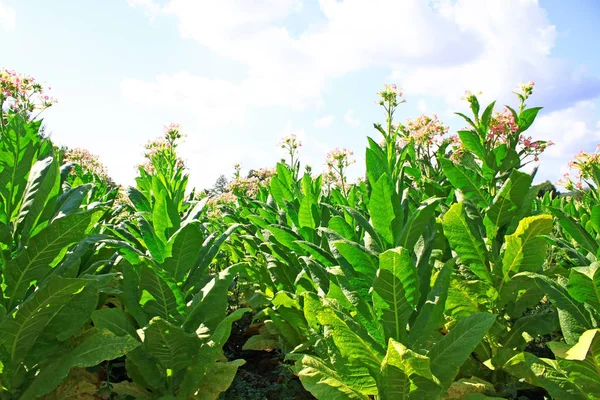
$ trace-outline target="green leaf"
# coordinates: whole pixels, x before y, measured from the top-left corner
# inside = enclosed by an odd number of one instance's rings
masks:
[[[227,293],[235,276],[246,266],[243,264],[238,264],[227,268],[221,272],[204,286],[194,297],[189,308],[188,314],[183,324],[184,329],[188,332],[193,332],[202,324],[212,332],[216,327],[225,317],[227,306]]]
[[[12,318],[5,318],[0,326],[1,337],[5,347],[8,352],[13,363],[18,363],[24,359],[38,338],[43,332],[46,326],[59,314],[66,311],[71,299],[83,290],[90,282],[89,280],[54,277],[49,280],[47,284],[36,291],[33,296],[23,303],[12,316]]]
[[[310,192],[305,194],[301,201],[298,215],[300,228],[305,228],[315,229],[317,226],[317,216],[316,205],[317,201],[315,196]]]
[[[487,313],[477,313],[460,319],[450,332],[432,347],[428,354],[431,361],[431,370],[436,377],[441,381],[443,387],[447,389],[450,385],[458,373],[460,367],[470,355],[486,334],[496,319],[496,315]]]
[[[503,369],[512,375],[530,384],[541,387],[547,390],[552,398],[559,399],[586,400],[590,398],[573,382],[572,383],[565,371],[561,369],[555,360],[540,359],[531,353],[525,352],[516,355],[506,362]]]
[[[373,298],[375,307],[380,311],[384,329],[388,338],[392,338],[398,341],[404,339],[406,332],[406,325],[409,317],[415,308],[420,298],[418,276],[417,270],[408,250],[400,247],[383,252],[379,257],[379,269],[373,285]]]
[[[230,362],[220,362],[214,363],[202,381],[199,387],[195,398],[199,400],[215,400],[219,399],[220,394],[228,389],[233,381],[239,367],[245,364],[245,360],[238,359]]]
[[[142,215],[138,215],[138,223],[140,230],[141,235],[145,245],[153,259],[160,264],[164,263],[165,255],[165,244],[157,235],[151,223],[146,220]]]
[[[142,213],[152,212],[152,208],[148,199],[144,195],[144,194],[134,187],[127,187],[127,195],[129,199],[133,204],[136,211]]]
[[[448,159],[442,158],[439,161],[444,173],[453,186],[460,190],[466,198],[471,200],[480,207],[484,208],[487,207],[487,194],[482,189],[481,178],[473,172],[461,166],[458,166]]]
[[[142,264],[140,271],[140,289],[142,290],[141,303],[146,314],[150,316],[159,316],[165,319],[179,319],[185,306],[183,296],[178,286],[155,267],[144,264]]]
[[[522,206],[529,192],[532,180],[531,175],[514,170],[511,173],[508,180],[501,187],[487,211],[484,220],[487,229],[488,238],[493,239],[499,229],[508,224],[516,217],[519,210]]]
[[[57,258],[63,254],[66,247],[83,239],[104,212],[103,210],[90,210],[84,212],[68,215],[58,219],[43,229],[31,239],[28,246],[19,253],[17,257],[6,264],[4,277],[6,285],[5,295],[10,297],[9,309],[23,301],[26,292],[33,281],[42,281],[51,271],[53,266],[58,262]]]
[[[443,324],[445,306],[448,295],[452,272],[454,264],[448,261],[438,275],[436,279],[433,287],[427,296],[427,299],[421,308],[417,317],[411,327],[408,342],[411,348],[416,349],[423,348],[430,339],[435,329]]]
[[[339,234],[346,239],[350,241],[354,240],[355,231],[342,217],[338,216],[334,216],[329,220],[328,227]]]
[[[348,384],[344,377],[340,376],[337,372],[331,365],[327,365],[325,361],[319,358],[309,355],[304,355],[296,362],[295,371],[305,389],[318,399],[323,400],[368,400],[369,396],[362,394],[361,391]]]
[[[382,364],[381,371],[381,375],[378,380],[379,395],[382,400],[416,399],[430,399],[439,398],[442,389],[437,380],[432,374],[430,366],[430,359],[427,357],[410,350],[400,343],[390,339],[386,356]]]
[[[397,226],[403,218],[401,214],[400,201],[393,184],[388,175],[384,174],[379,179],[373,187],[369,203],[369,210],[373,226],[376,230],[388,243],[393,245],[395,242],[395,238],[400,232],[395,230]]]
[[[587,303],[591,305],[593,309],[600,310],[600,273],[598,270],[600,265],[597,261],[591,264],[591,265],[583,267],[574,267],[570,269],[569,281],[567,285],[568,293],[576,300],[582,303]]]
[[[522,276],[532,279],[535,283],[546,295],[550,301],[559,311],[559,315],[563,335],[567,344],[574,344],[582,333],[586,330],[593,327],[589,314],[582,303],[578,302],[570,296],[566,288],[549,277],[539,274],[527,272],[516,274],[514,278]]]
[[[487,249],[483,240],[477,229],[473,227],[474,223],[468,217],[465,210],[464,204],[461,202],[453,205],[446,213],[443,218],[443,226],[444,232],[452,248],[457,254],[462,264],[468,266],[474,274],[488,283],[492,283],[490,272]]]
[[[22,400],[34,399],[52,391],[67,377],[71,368],[76,367],[93,367],[105,360],[112,360],[118,358],[139,346],[140,342],[129,336],[116,336],[108,331],[105,330],[96,332],[76,347],[40,371],[33,382],[27,389],[21,398]]]
[[[401,232],[399,246],[400,246],[406,249],[412,250],[420,237],[422,236],[426,226],[428,225],[435,216],[435,211],[441,199],[437,198],[433,198],[425,201],[410,215]]]
[[[533,107],[535,108],[530,108],[522,111],[518,118],[517,122],[519,129],[519,133],[526,131],[533,123],[538,113],[543,107]]]
[[[489,127],[491,118],[495,104],[495,100],[487,106],[482,115],[481,119],[481,123],[480,125],[482,134],[487,134]]]
[[[31,169],[23,195],[23,200],[19,212],[18,222],[21,232],[21,240],[26,242],[31,232],[38,222],[44,210],[44,208],[50,199],[57,196],[59,189],[59,170],[58,163],[51,156],[35,163]]]
[[[222,347],[230,336],[232,323],[238,320],[247,312],[252,310],[245,308],[236,310],[221,321],[213,331],[209,341],[205,342],[200,348],[196,354],[191,357],[191,364],[187,367],[185,376],[180,386],[178,397],[185,399],[197,392],[203,383],[203,381],[217,360],[222,358]],[[189,358],[190,354],[186,352]]]
[[[364,247],[356,243],[343,240],[338,240],[333,242],[334,246],[340,253],[352,266],[355,272],[364,275],[368,279],[374,279],[378,266],[378,260],[376,255]]]
[[[482,161],[485,157],[485,151],[481,142],[480,137],[473,131],[469,131],[463,130],[458,132],[459,137],[463,146],[477,156]]]
[[[556,217],[557,217],[560,225],[572,238],[576,240],[579,245],[594,255],[598,253],[599,246],[597,241],[587,232],[583,226],[563,211],[559,209],[548,206],[548,210]]]
[[[191,364],[191,355],[195,354],[198,350],[200,346],[200,340],[195,333],[186,333],[179,327],[164,320],[159,317],[155,317],[150,322],[149,326],[144,329],[144,349],[148,354],[157,359],[164,370],[170,369],[175,373],[187,367]]]
[[[321,325],[327,326],[338,350],[344,358],[348,359],[351,364],[367,368],[372,373],[379,371],[381,363],[383,360],[383,349],[372,338],[361,331],[356,330],[358,327],[353,324],[348,326],[349,321],[346,321],[339,315],[330,308],[325,307],[317,311],[317,319]]]
[[[132,324],[128,321],[125,313],[122,308],[102,308],[92,312],[92,320],[95,328],[99,330],[107,330],[118,336],[122,336],[129,335],[133,337],[138,337]]]
[[[521,271],[537,272],[542,267],[546,256],[547,242],[540,236],[552,233],[552,216],[545,214],[525,218],[520,221],[516,231],[511,235],[506,236],[506,249],[504,253],[502,265],[503,280],[507,281],[511,275]]]
[[[172,245],[171,256],[166,259],[162,267],[176,282],[182,282],[187,274],[191,269],[199,255],[200,249],[198,245],[203,241],[203,236],[198,222],[190,222],[175,233],[168,241]]]
[[[278,342],[277,338],[271,335],[267,334],[259,334],[250,337],[243,345],[242,350],[247,351],[247,350],[264,351],[271,351],[278,347]]]

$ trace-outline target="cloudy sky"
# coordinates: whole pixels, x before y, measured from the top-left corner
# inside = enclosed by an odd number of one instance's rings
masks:
[[[382,110],[374,104],[375,94],[384,83],[396,83],[403,88],[407,101],[398,113],[399,120],[434,112],[454,130],[464,127],[452,112],[467,110],[461,98],[465,90],[482,91],[484,103],[498,98],[500,104],[516,104],[512,90],[521,81],[535,80],[536,92],[528,104],[544,107],[530,135],[558,143],[544,155],[538,178],[556,181],[565,170],[567,162],[579,149],[594,150],[600,139],[600,2],[593,0],[446,0],[112,0],[94,1],[0,0],[1,66],[30,74],[52,86],[52,93],[60,102],[45,113],[45,121],[56,143],[86,148],[99,155],[117,182],[131,183],[145,143],[162,133],[163,125],[179,121],[188,137],[182,153],[190,168],[194,186],[209,187],[221,173],[230,175],[237,161],[246,169],[270,166],[283,156],[276,144],[282,136],[295,132],[303,141],[301,160],[321,171],[326,153],[337,146],[352,149],[358,160],[354,173],[359,174],[367,135],[377,136],[371,123],[383,121]]]

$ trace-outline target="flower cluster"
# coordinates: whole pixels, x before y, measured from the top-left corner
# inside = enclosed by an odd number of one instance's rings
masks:
[[[112,183],[104,165],[100,161],[98,156],[92,154],[87,150],[79,148],[75,148],[73,149],[66,149],[64,156],[64,163],[73,163],[79,166],[83,174],[88,174],[102,182],[107,184]],[[77,175],[77,171],[73,168],[70,173],[73,175]]]
[[[403,97],[402,89],[398,88],[396,84],[385,84],[384,88],[381,92],[377,92],[377,95],[381,98],[375,103],[382,106],[386,105],[388,108],[392,108],[396,107],[400,104],[407,102]]]
[[[489,124],[490,133],[488,139],[496,142],[503,143],[507,142],[509,137],[515,134],[519,131],[519,127],[516,122],[514,115],[510,110],[505,109],[501,112],[495,112],[493,117],[490,120],[490,126]]]
[[[174,142],[179,139],[183,138],[184,136],[181,132],[181,125],[174,123],[172,123],[168,125],[164,125],[165,139],[170,142]]]
[[[20,113],[31,113],[37,110],[42,111],[56,103],[57,101],[46,93],[41,84],[36,81],[33,77],[20,74],[13,70],[2,69],[0,72],[0,107],[2,111],[7,108]]]
[[[569,168],[574,171],[572,178],[570,173],[564,174],[562,179],[557,182],[557,184],[564,187],[568,190],[581,189],[583,188],[583,180],[596,180],[596,171],[600,171],[600,145],[598,145],[594,153],[588,153],[583,150],[576,154],[573,160],[569,162]]]
[[[249,177],[255,177],[261,182],[264,184],[268,184],[273,176],[276,175],[276,169],[274,168],[260,168],[262,169],[255,170],[251,170],[249,173]]]
[[[527,99],[533,94],[533,88],[535,84],[533,81],[530,81],[526,83],[524,82],[518,85],[517,85],[516,91],[512,93],[515,93],[523,102]]]
[[[478,101],[477,96],[481,95],[482,93],[481,91],[474,93],[470,91],[466,90],[468,91],[465,91],[465,95],[460,99],[466,101],[470,104],[470,108],[473,110],[477,108],[478,104]]]
[[[246,178],[237,177],[232,180],[228,186],[228,191],[236,194],[243,195],[250,197],[256,196],[260,189],[263,183],[258,177],[254,176]]]
[[[138,167],[150,174],[157,172],[157,169],[164,172],[170,168],[180,169],[185,167],[184,161],[176,155],[177,140],[184,136],[180,133],[181,127],[176,124],[171,124],[165,127],[165,132],[164,136],[150,141],[146,144],[144,153],[145,163]]]
[[[353,158],[353,152],[346,149],[337,148],[327,153],[326,164],[327,169],[324,175],[324,182],[326,185],[340,188],[345,192],[346,184],[346,177],[344,173],[346,168],[356,162]]]
[[[448,131],[449,127],[444,125],[438,118],[436,114],[431,117],[424,114],[414,119],[408,119],[405,125],[399,125],[398,128],[403,135],[398,139],[400,148],[408,144],[415,144],[419,146],[423,146],[440,145],[442,138]]]
[[[525,137],[521,135],[519,138],[519,142],[524,152],[528,156],[533,156],[535,161],[539,161],[539,155],[545,151],[547,147],[554,145],[553,141],[543,141],[539,140],[534,142],[531,137]]]
[[[290,164],[293,168],[294,161],[296,158],[299,148],[302,147],[302,143],[300,142],[295,134],[292,134],[283,138],[282,138],[278,145],[285,150],[290,157]]]

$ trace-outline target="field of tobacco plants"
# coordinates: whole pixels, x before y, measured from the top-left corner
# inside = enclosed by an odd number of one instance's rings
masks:
[[[183,137],[179,125],[166,126],[164,136],[146,145],[145,164],[139,166],[134,187],[115,186],[98,159],[86,150],[57,147],[44,133],[40,112],[55,102],[33,78],[3,69],[0,74],[0,399],[383,399],[600,399],[600,276],[597,258],[600,248],[600,154],[579,153],[571,164],[573,175],[562,183],[569,193],[559,193],[548,184],[534,185],[528,167],[551,143],[531,140],[526,134],[541,108],[528,106],[534,83],[519,85],[514,106],[480,105],[476,94],[465,94],[465,129],[452,136],[436,116],[422,116],[397,124],[393,116],[404,100],[395,85],[387,85],[376,95],[385,119],[366,140],[364,178],[351,183],[347,176],[353,153],[339,148],[327,155],[327,171],[319,176],[301,165],[298,138],[288,137],[279,144],[289,155],[272,169],[255,170],[243,177],[237,168],[232,182],[220,193],[193,190],[188,184],[188,172],[177,151]]]

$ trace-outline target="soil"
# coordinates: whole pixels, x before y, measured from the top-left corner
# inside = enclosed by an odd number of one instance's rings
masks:
[[[283,354],[276,351],[243,351],[242,347],[246,340],[256,332],[250,325],[252,321],[252,315],[248,312],[243,318],[233,324],[230,337],[223,349],[229,360],[240,359],[246,360],[246,364],[240,367],[232,384],[228,390],[219,397],[223,400],[304,400],[316,399],[309,392],[304,389],[299,380],[293,373],[291,369],[292,364],[283,361]]]

